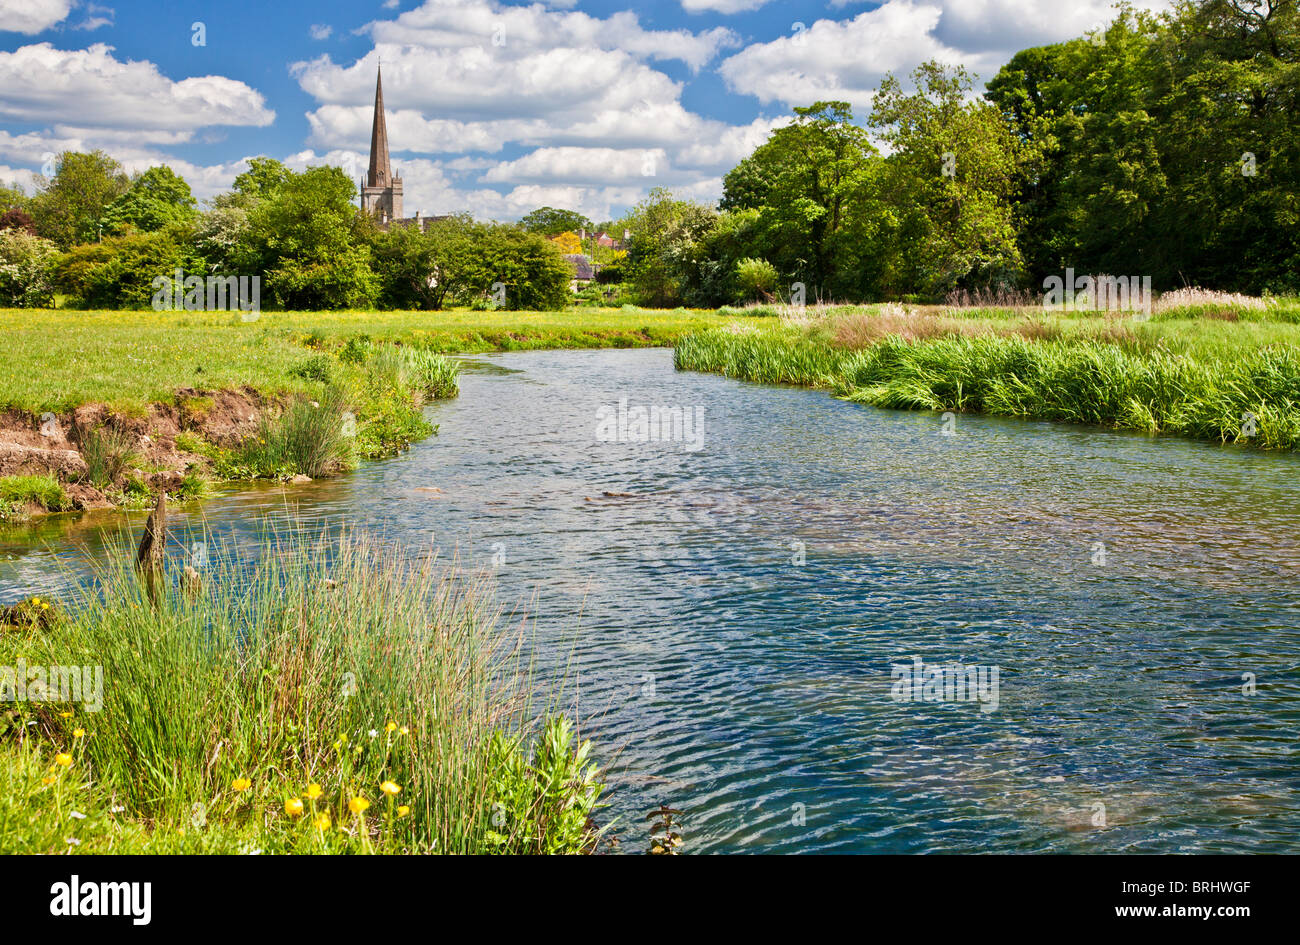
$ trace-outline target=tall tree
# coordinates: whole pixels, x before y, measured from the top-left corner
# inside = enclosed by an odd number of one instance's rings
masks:
[[[763,145],[725,176],[722,210],[757,210],[755,254],[772,261],[785,280],[804,282],[810,294],[843,295],[854,290],[862,245],[849,235],[850,203],[878,157],[864,129],[854,123],[849,103],[829,101],[794,109],[796,121],[775,131]]]
[[[1025,148],[1011,133],[997,109],[987,102],[971,98],[972,80],[966,70],[928,61],[913,72],[914,91],[908,93],[894,76],[886,76],[875,98],[870,123],[892,150],[878,181],[872,182],[872,203],[888,208],[895,250],[885,288],[934,296],[961,285],[1019,281],[1022,262],[1017,245],[1014,199]]]
[[[57,158],[55,175],[51,179],[38,178],[39,189],[32,201],[32,210],[39,234],[65,249],[76,244],[98,240],[102,235],[102,224],[105,210],[130,187],[130,180],[118,162],[99,150],[88,153],[65,151]]]
[[[162,165],[149,168],[135,177],[127,191],[106,208],[102,220],[105,233],[119,233],[131,229],[140,232],[154,232],[172,224],[190,222],[196,217],[196,202],[187,182],[169,167]]]

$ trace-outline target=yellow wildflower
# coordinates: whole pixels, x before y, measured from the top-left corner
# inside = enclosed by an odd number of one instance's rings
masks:
[[[389,721],[385,727],[385,731],[390,732],[396,731],[398,727],[395,722]]]
[[[84,729],[80,728],[74,729],[73,735],[74,739],[78,739],[84,737],[85,733]]]
[[[397,809],[398,817],[405,817],[409,815],[410,811],[409,806],[405,805],[400,805]]]
[[[370,802],[366,798],[358,796],[350,800],[348,806],[350,811],[355,814],[361,814],[370,806]]]
[[[305,793],[307,797],[312,800],[319,799],[323,793],[321,786],[317,783],[313,783],[308,786]]]
[[[241,792],[248,789],[251,785],[251,780],[246,777],[241,776],[233,780],[231,785],[234,790],[238,792]]]
[[[54,756],[54,761],[55,765],[67,767],[71,765],[72,761],[72,756],[67,753],[59,753]]]
[[[286,801],[285,806],[285,811],[289,816],[294,817],[300,816],[303,813],[304,805],[302,800],[295,797]]]
[[[328,813],[323,812],[315,816],[313,822],[313,826],[320,831],[324,831],[329,829],[331,825],[331,820]]]
[[[394,796],[401,792],[401,787],[392,781],[390,780],[381,783],[380,788],[383,793],[390,796]]]

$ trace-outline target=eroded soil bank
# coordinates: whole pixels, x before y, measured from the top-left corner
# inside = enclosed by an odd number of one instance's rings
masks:
[[[189,472],[208,470],[209,458],[192,450],[198,443],[233,450],[257,430],[263,412],[277,403],[249,386],[236,390],[204,390],[189,388],[178,390],[173,403],[152,403],[142,416],[114,411],[102,403],[90,403],[61,414],[47,413],[37,416],[14,410],[0,411],[0,476],[54,476],[62,486],[73,510],[112,508],[129,478],[144,484],[151,492],[176,490]],[[89,438],[111,430],[119,448],[129,453],[134,461],[108,481],[92,482],[86,452]],[[21,512],[38,515],[49,510],[30,500]]]

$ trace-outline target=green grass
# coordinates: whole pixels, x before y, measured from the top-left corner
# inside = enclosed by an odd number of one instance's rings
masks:
[[[0,369],[0,408],[15,408],[37,415],[46,410],[61,412],[86,403],[104,402],[117,411],[139,415],[152,403],[172,401],[178,388],[235,389],[247,384],[266,394],[319,393],[321,378],[301,374],[314,352],[337,353],[351,339],[360,337],[443,353],[470,353],[497,350],[655,346],[671,345],[684,334],[726,323],[730,319],[714,314],[682,310],[663,312],[635,309],[576,309],[563,312],[380,312],[262,313],[255,321],[243,322],[238,314],[20,310],[0,309],[0,347],[8,354],[9,368]]]
[[[173,570],[157,605],[151,606],[125,543],[92,585],[65,603],[68,616],[46,627],[8,628],[0,637],[0,665],[103,667],[102,704],[35,702],[0,703],[0,852],[401,852],[584,852],[597,838],[590,818],[602,789],[588,753],[568,723],[535,708],[516,637],[499,629],[488,588],[476,580],[339,535],[332,541],[308,542],[299,535],[269,540],[245,558],[211,549],[196,588]]]
[[[55,512],[64,511],[72,507],[63,486],[53,476],[25,475],[0,477],[0,523],[20,517],[30,505],[40,510]]]
[[[796,384],[830,389],[847,400],[886,408],[963,411],[1094,424],[1285,450],[1300,449],[1300,326],[1289,321],[1200,319],[1146,319],[976,310],[959,311],[932,309],[908,313],[858,309],[829,313],[805,323],[748,330],[711,330],[685,338],[676,349],[676,366],[760,382]]]

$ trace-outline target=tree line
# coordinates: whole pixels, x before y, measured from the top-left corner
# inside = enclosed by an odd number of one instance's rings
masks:
[[[1158,290],[1193,285],[1253,293],[1296,294],[1300,289],[1300,32],[1295,0],[1211,0],[1184,4],[1161,16],[1123,9],[1109,27],[1095,35],[1018,52],[977,97],[970,74],[932,62],[915,70],[907,87],[892,75],[882,82],[861,125],[846,102],[822,102],[795,110],[794,119],[727,174],[717,209],[654,191],[628,218],[633,238],[626,268],[638,296],[647,304],[704,306],[787,296],[800,286],[809,300],[939,300],[960,292],[1038,290],[1044,279],[1065,270],[1151,277]]]
[[[1159,291],[1189,285],[1253,293],[1300,294],[1300,23],[1295,0],[1188,0],[1160,16],[1124,8],[1107,28],[1087,37],[1021,51],[976,95],[974,77],[962,69],[926,62],[905,82],[887,75],[860,123],[847,102],[828,101],[794,109],[793,119],[725,175],[720,202],[709,206],[657,189],[619,220],[598,226],[575,211],[543,207],[514,224],[480,223],[462,215],[384,231],[355,207],[356,187],[340,168],[314,167],[298,173],[269,158],[255,158],[229,191],[200,211],[186,182],[165,166],[131,177],[102,152],[61,154],[56,173],[32,195],[0,190],[0,305],[45,305],[59,291],[75,306],[147,307],[152,277],[179,269],[207,275],[260,275],[267,305],[289,309],[439,308],[455,304],[547,310],[567,304],[573,271],[562,258],[579,230],[628,231],[630,245],[602,262],[601,283],[622,282],[621,297],[643,305],[707,307],[801,296],[808,301],[939,300],[966,292],[1022,293],[1067,270],[1149,277]]]

